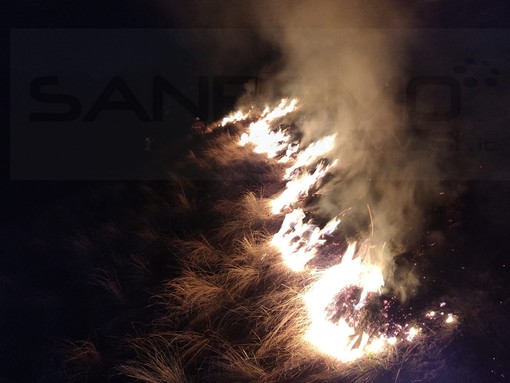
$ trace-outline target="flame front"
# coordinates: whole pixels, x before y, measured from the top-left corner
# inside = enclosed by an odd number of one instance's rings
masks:
[[[381,352],[387,342],[386,337],[382,336],[374,339],[362,328],[355,316],[341,316],[335,324],[325,314],[328,308],[335,299],[336,295],[346,288],[356,286],[362,289],[359,298],[354,306],[354,310],[360,310],[364,305],[368,293],[379,293],[384,284],[381,269],[377,266],[364,261],[360,257],[356,257],[356,243],[352,243],[343,255],[341,263],[320,272],[317,280],[303,296],[311,321],[311,325],[307,332],[306,337],[315,347],[325,353],[345,362],[355,360],[364,354],[369,348],[371,352]]]
[[[244,146],[249,143],[254,144],[256,153],[264,153],[269,157],[274,158],[280,152],[289,148],[290,138],[288,134],[280,130],[271,130],[271,122],[282,117],[295,110],[298,102],[297,99],[288,100],[284,98],[277,107],[271,110],[269,107],[266,107],[257,121],[251,123],[249,127],[248,133],[245,133],[241,136],[240,145]]]
[[[271,243],[281,254],[283,264],[294,272],[308,273],[311,281],[301,295],[306,308],[309,325],[305,333],[306,340],[319,351],[343,362],[350,362],[370,353],[380,353],[401,342],[410,342],[420,335],[420,327],[393,325],[391,333],[365,328],[363,312],[369,296],[381,294],[384,282],[381,258],[373,257],[367,244],[350,243],[343,254],[338,254],[339,263],[322,270],[307,266],[319,254],[322,247],[341,222],[340,217],[335,217],[322,228],[307,220],[302,201],[307,198],[312,190],[319,190],[324,176],[333,169],[338,161],[324,158],[334,148],[335,135],[327,136],[302,148],[299,142],[293,141],[288,128],[272,128],[275,121],[296,110],[298,99],[284,99],[273,109],[268,107],[251,122],[246,133],[242,134],[238,145],[253,145],[254,152],[273,158],[286,167],[283,179],[286,183],[284,190],[270,201],[271,212],[275,215],[285,214],[280,229],[271,239]],[[243,114],[233,114],[228,121],[247,119],[251,113]],[[449,315],[445,322],[452,323],[455,317]],[[341,300],[342,294],[350,298]]]

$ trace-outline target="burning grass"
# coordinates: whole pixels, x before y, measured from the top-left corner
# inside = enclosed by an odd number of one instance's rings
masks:
[[[227,134],[218,134],[192,148],[189,156],[162,191],[144,190],[144,209],[149,213],[144,228],[138,228],[135,235],[150,252],[130,250],[128,270],[120,275],[108,270],[95,273],[94,284],[101,288],[119,304],[129,306],[132,293],[129,286],[141,288],[150,284],[150,320],[139,326],[122,341],[124,353],[111,363],[118,376],[148,383],[220,381],[243,382],[305,382],[336,381],[341,382],[410,381],[423,378],[423,369],[436,371],[446,337],[436,336],[433,345],[420,329],[431,332],[423,324],[391,323],[390,298],[381,296],[384,282],[378,256],[372,252],[369,241],[340,245],[332,243],[341,220],[339,215],[321,226],[305,213],[306,201],[314,191],[319,189],[336,162],[324,159],[333,137],[309,146],[320,152],[299,148],[283,130],[274,130],[269,123],[272,115],[279,119],[280,114],[266,110],[261,113],[262,119],[236,123],[248,132],[239,140]],[[180,234],[168,230],[163,234],[157,225],[165,214],[182,227]],[[76,243],[82,252],[89,252],[95,245],[91,238],[79,238]],[[339,250],[343,251],[322,264],[315,259]],[[257,137],[276,137],[275,146],[269,140],[258,146]],[[111,236],[122,238],[123,231],[110,227]],[[184,174],[202,175],[196,180],[178,178]],[[280,105],[283,109],[297,104],[287,100]],[[172,257],[172,264],[159,262],[163,257]]]

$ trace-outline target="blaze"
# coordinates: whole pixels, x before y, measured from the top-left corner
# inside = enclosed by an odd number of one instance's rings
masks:
[[[267,155],[285,166],[285,173],[282,180],[285,184],[284,190],[269,201],[273,215],[285,214],[280,229],[270,240],[271,245],[280,252],[283,264],[293,272],[308,273],[310,282],[300,295],[306,307],[307,327],[304,338],[317,350],[342,362],[351,362],[365,355],[384,352],[400,342],[411,342],[420,335],[421,328],[413,325],[394,325],[392,333],[365,328],[364,311],[370,296],[380,296],[384,284],[382,257],[372,257],[368,246],[351,243],[343,254],[337,254],[338,264],[320,270],[308,266],[341,223],[339,216],[334,218],[321,228],[306,216],[303,201],[314,191],[320,190],[322,180],[336,165],[338,161],[324,158],[335,147],[335,135],[330,135],[302,147],[300,142],[293,141],[288,128],[273,128],[274,121],[296,110],[298,99],[283,99],[275,108],[267,107],[250,123],[246,132],[240,138],[239,145],[253,145],[254,152]],[[249,115],[233,113],[227,121],[247,119]],[[444,323],[453,323],[457,318],[449,314]],[[425,316],[430,319],[436,317],[436,313],[432,311]],[[349,296],[348,301],[342,301],[342,296]]]
[[[305,222],[305,212],[301,209],[296,209],[286,214],[279,232],[274,235],[271,241],[272,245],[276,247],[282,255],[284,264],[293,271],[297,272],[305,270],[306,265],[316,254],[321,245],[325,242],[324,236],[333,232],[341,221],[336,218],[332,220],[322,229],[315,225]]]
[[[224,127],[226,125],[230,123],[234,123],[240,121],[246,120],[250,115],[250,111],[244,113],[240,111],[235,111],[228,115],[229,116],[224,117],[220,123],[220,126]]]
[[[285,116],[296,109],[298,99],[289,100],[284,98],[277,107],[272,110],[267,106],[261,114],[261,118],[249,125],[248,132],[242,134],[239,144],[243,147],[249,143],[254,144],[254,152],[266,154],[268,157],[273,158],[279,153],[287,150],[290,143],[290,136],[281,130],[272,130],[271,125],[272,121]]]
[[[354,310],[360,310],[364,305],[368,293],[379,293],[384,284],[382,270],[376,265],[356,255],[356,243],[352,243],[343,255],[341,263],[317,273],[318,278],[303,295],[311,324],[306,335],[307,340],[319,350],[344,362],[354,361],[368,351],[373,352],[381,352],[389,341],[384,335],[372,339],[369,333],[360,327],[355,317],[340,317],[336,323],[332,322],[325,313],[338,294],[346,288],[353,286],[359,287],[362,291],[354,306]]]
[[[311,189],[318,184],[321,179],[327,174],[330,169],[336,165],[337,161],[336,161],[328,165],[322,163],[318,164],[315,170],[311,172],[305,170],[299,174],[295,174],[294,177],[289,179],[283,192],[277,197],[271,201],[271,206],[273,214],[278,214],[286,207],[292,207],[300,200],[308,196]]]

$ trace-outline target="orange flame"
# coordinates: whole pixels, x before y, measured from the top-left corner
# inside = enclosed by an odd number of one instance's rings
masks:
[[[271,244],[281,253],[283,264],[294,272],[309,272],[313,281],[305,290],[301,296],[305,304],[309,325],[305,337],[308,342],[319,351],[343,362],[350,362],[368,354],[380,353],[390,349],[400,341],[406,340],[410,342],[420,334],[422,328],[406,325],[390,336],[382,334],[371,334],[364,329],[353,315],[346,314],[333,322],[326,312],[340,292],[354,286],[362,292],[352,308],[358,312],[365,306],[368,294],[380,294],[384,283],[381,260],[373,259],[367,250],[357,249],[356,243],[351,243],[341,258],[340,263],[320,271],[306,269],[307,263],[315,257],[321,247],[326,241],[325,236],[334,232],[341,222],[339,218],[332,219],[322,229],[310,221],[306,221],[306,215],[299,203],[307,197],[313,188],[320,188],[320,183],[324,176],[336,165],[337,161],[320,161],[311,172],[308,167],[320,160],[334,148],[335,135],[327,136],[302,148],[298,142],[293,142],[288,131],[281,129],[274,130],[271,125],[273,121],[296,110],[298,99],[283,99],[278,106],[272,109],[267,106],[257,120],[249,125],[248,131],[241,136],[240,145],[253,144],[254,152],[265,154],[270,158],[280,157],[277,161],[286,165],[284,179],[286,183],[284,190],[270,201],[272,213],[276,215],[286,212],[281,228],[271,239]],[[449,314],[445,322],[454,323],[457,318]],[[246,119],[248,115],[234,114],[230,118]],[[434,317],[435,313],[431,312],[429,318]]]

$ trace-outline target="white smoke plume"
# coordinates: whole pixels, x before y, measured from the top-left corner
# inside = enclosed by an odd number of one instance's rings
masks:
[[[439,168],[440,160],[428,141],[413,132],[405,107],[405,83],[407,54],[414,45],[406,29],[370,28],[360,26],[380,25],[380,18],[391,20],[392,26],[401,27],[413,20],[412,11],[387,4],[370,9],[360,9],[346,2],[306,2],[269,4],[265,8],[253,6],[261,34],[280,50],[280,60],[268,68],[259,85],[259,99],[263,101],[282,96],[299,97],[302,116],[301,128],[304,144],[331,134],[336,134],[335,148],[330,156],[339,160],[333,179],[322,188],[320,201],[312,208],[320,216],[332,218],[340,212],[350,209],[344,220],[360,240],[370,238],[371,245],[379,247],[386,243],[384,263],[390,286],[404,298],[407,291],[416,288],[417,278],[406,272],[394,275],[395,257],[413,248],[421,238],[428,212],[441,191],[441,180],[445,177]]]

